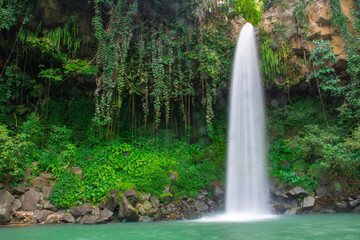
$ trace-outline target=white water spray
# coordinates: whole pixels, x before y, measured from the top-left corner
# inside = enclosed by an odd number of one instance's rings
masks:
[[[238,40],[234,62],[231,85],[228,138],[227,161],[227,174],[225,212],[226,214],[203,220],[208,221],[250,221],[266,219],[274,217],[267,206],[269,201],[267,180],[265,170],[266,153],[265,144],[265,119],[263,94],[254,29],[249,22],[242,29]]]

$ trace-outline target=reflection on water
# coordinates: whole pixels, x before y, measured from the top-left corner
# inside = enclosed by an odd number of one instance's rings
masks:
[[[0,228],[0,239],[9,240],[33,240],[92,240],[115,239],[127,240],[168,239],[225,239],[248,240],[296,240],[304,239],[329,240],[333,239],[350,240],[356,240],[360,239],[360,215],[350,214],[341,214],[339,215],[309,215],[289,217],[281,217],[274,219],[255,222],[209,222],[187,221],[148,223],[115,223],[103,225],[63,225],[37,226],[21,228]]]

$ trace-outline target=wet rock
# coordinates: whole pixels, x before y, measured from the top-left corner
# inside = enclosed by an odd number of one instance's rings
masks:
[[[204,202],[202,201],[196,200],[194,204],[194,206],[196,210],[201,212],[205,212],[209,210],[209,206]]]
[[[33,218],[36,222],[40,223],[44,222],[47,217],[53,214],[53,212],[45,210],[41,210],[43,211],[37,211],[33,213]]]
[[[91,225],[92,224],[96,224],[98,221],[99,220],[99,216],[89,215],[85,215],[85,217],[84,215],[80,221],[81,224],[87,224]]]
[[[100,210],[100,217],[99,221],[101,222],[105,222],[111,220],[112,216],[113,216],[113,212],[109,210],[106,208],[102,209],[104,210]]]
[[[352,212],[355,213],[360,214],[360,206],[358,206],[354,208]]]
[[[37,208],[37,204],[41,198],[41,195],[36,191],[32,189],[28,191],[24,194],[24,199],[22,203],[22,209],[25,211],[35,211]]]
[[[207,198],[206,195],[202,194],[204,193],[199,193],[201,194],[197,195],[196,200],[200,201],[205,202]]]
[[[299,196],[297,195],[307,196],[310,194],[302,188],[301,187],[298,187],[291,189],[289,192],[290,195],[293,196]]]
[[[297,208],[291,208],[293,209],[286,210],[284,214],[286,216],[292,216],[296,215],[299,209]]]
[[[76,220],[75,219],[70,213],[65,214],[61,219],[60,218],[61,222],[68,223],[75,223]]]
[[[148,222],[153,222],[153,218],[152,218],[148,216],[142,216],[139,218],[139,222],[150,223]]]
[[[337,212],[336,211],[332,209],[325,209],[323,213],[329,214],[333,214]]]
[[[80,216],[84,216],[86,214],[92,212],[92,209],[90,205],[86,204],[83,204],[85,205],[75,207],[71,209],[70,209],[69,213],[71,214],[76,218]]]
[[[314,206],[315,202],[315,198],[311,197],[312,196],[308,196],[304,198],[302,203],[302,207],[305,208],[309,208]]]
[[[340,202],[336,202],[335,207],[335,211],[339,213],[343,213],[347,212],[347,203],[344,201],[338,201]]]
[[[119,207],[119,212],[118,214],[120,219],[127,221],[138,221],[139,218],[137,214],[137,210],[133,207],[127,198],[123,195],[120,200]]]
[[[11,205],[7,203],[0,203],[0,224],[2,224],[6,223],[10,221],[10,217]]]
[[[20,209],[22,207],[22,203],[21,203],[20,199],[15,199],[15,200],[12,205],[12,209],[16,211]]]
[[[132,188],[128,190],[124,192],[123,191],[123,196],[125,196],[130,203],[130,204],[134,204],[138,199],[138,197],[136,193],[134,188]]]
[[[359,205],[360,205],[360,199],[357,199],[350,201],[349,204],[351,207],[355,207]]]
[[[210,185],[210,190],[212,194],[212,200],[219,203],[223,201],[224,201],[225,197],[225,190],[224,186],[221,183],[217,182],[212,182]]]
[[[213,212],[214,210],[215,212],[216,207],[216,203],[213,201],[209,199],[206,201],[206,202],[209,207],[209,210]]]

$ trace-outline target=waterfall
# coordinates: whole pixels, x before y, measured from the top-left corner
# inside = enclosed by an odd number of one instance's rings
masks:
[[[265,166],[266,157],[265,140],[265,119],[263,93],[254,28],[249,22],[242,29],[237,44],[231,83],[228,139],[227,162],[227,173],[225,215],[255,217],[269,214],[268,205],[268,190]]]

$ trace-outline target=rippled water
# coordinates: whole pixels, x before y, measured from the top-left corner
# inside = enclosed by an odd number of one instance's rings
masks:
[[[7,240],[69,240],[77,240],[124,239],[141,240],[154,239],[159,240],[164,239],[168,240],[185,239],[227,239],[250,240],[298,240],[302,239],[311,240],[328,240],[332,239],[351,240],[356,240],[360,239],[360,215],[350,214],[337,214],[333,215],[308,215],[288,217],[281,217],[266,221],[252,222],[227,223],[187,221],[147,223],[116,223],[101,225],[59,225],[37,226],[17,228],[13,227],[6,227],[0,228],[0,239]]]

